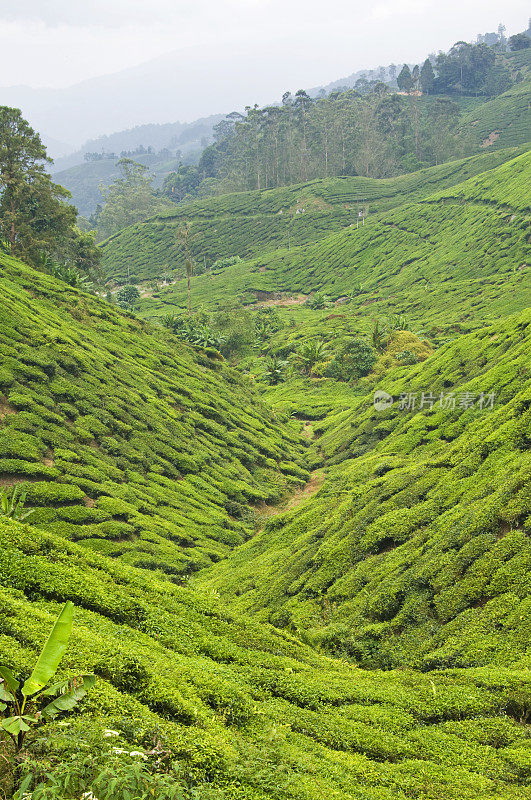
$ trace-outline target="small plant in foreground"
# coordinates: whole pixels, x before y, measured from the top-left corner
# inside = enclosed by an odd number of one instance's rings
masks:
[[[4,516],[14,520],[21,521],[27,520],[33,512],[33,509],[24,509],[26,494],[25,492],[19,492],[18,487],[15,487],[10,496],[6,490],[0,491],[0,516]]]
[[[74,605],[69,601],[64,606],[58,617],[30,675],[22,686],[8,667],[0,666],[0,712],[11,711],[10,716],[4,716],[0,721],[0,728],[12,738],[17,754],[21,750],[25,736],[31,727],[51,720],[59,713],[73,709],[95,682],[95,676],[91,674],[82,675],[70,680],[63,680],[45,688],[54,675],[65,652],[72,630]],[[46,704],[42,705],[43,697]]]

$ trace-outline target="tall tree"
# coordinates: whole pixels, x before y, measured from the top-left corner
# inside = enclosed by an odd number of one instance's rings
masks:
[[[50,258],[64,263],[68,262],[85,273],[96,269],[100,255],[90,234],[83,234],[76,227],[77,210],[65,201],[71,196],[66,189],[52,182],[44,167],[51,161],[39,136],[23,117],[19,109],[0,106],[0,238],[9,252],[33,265],[42,267]]]
[[[153,178],[150,174],[148,168],[129,158],[122,158],[118,163],[120,174],[109,187],[101,187],[105,202],[97,219],[97,226],[101,235],[105,237],[157,213],[166,206],[165,202],[156,196],[153,187]]]
[[[428,57],[423,64],[420,73],[420,85],[422,90],[425,94],[429,94],[433,88],[435,79],[435,75],[432,64]]]
[[[528,33],[519,33],[511,36],[508,41],[511,51],[515,51],[529,48],[531,44],[531,40],[527,34]]]
[[[192,312],[191,301],[191,282],[194,272],[194,261],[191,250],[191,242],[196,237],[191,234],[191,227],[188,222],[178,228],[176,235],[176,242],[181,247],[184,252],[185,270],[187,281],[188,303],[188,313],[190,317]]]
[[[409,66],[406,64],[404,64],[398,76],[397,80],[398,86],[401,91],[409,93],[412,89],[413,85],[413,80]]]

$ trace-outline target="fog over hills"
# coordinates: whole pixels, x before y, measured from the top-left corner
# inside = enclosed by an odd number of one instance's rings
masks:
[[[276,42],[271,47],[240,44],[209,49],[208,64],[202,48],[194,47],[176,51],[126,70],[81,82],[65,88],[48,89],[19,86],[0,88],[0,104],[20,107],[33,126],[47,138],[52,156],[58,157],[78,148],[86,140],[147,123],[190,122],[204,116],[244,109],[246,104],[266,103],[278,98],[287,89],[295,90],[300,87],[292,83],[300,72],[300,66],[308,57],[301,47],[294,46],[290,51],[291,69],[286,70],[285,57],[282,63],[275,57],[284,44]],[[214,71],[210,65],[214,62],[218,65]]]

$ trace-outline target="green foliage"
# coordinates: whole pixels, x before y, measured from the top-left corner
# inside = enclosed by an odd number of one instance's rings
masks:
[[[525,50],[529,48],[531,44],[531,40],[529,36],[525,33],[519,33],[509,37],[508,42],[509,46],[511,50],[516,51]]]
[[[9,522],[0,524],[2,541],[0,605],[0,657],[18,673],[28,672],[35,652],[58,612],[55,600],[76,602],[76,624],[72,644],[62,662],[66,678],[88,669],[101,675],[66,723],[53,722],[29,732],[26,740],[31,756],[22,766],[23,790],[66,800],[90,792],[100,798],[101,786],[111,800],[125,800],[127,791],[182,792],[186,799],[217,797],[227,800],[286,798],[300,799],[301,786],[309,800],[318,800],[335,792],[339,798],[406,800],[405,785],[433,800],[495,800],[523,800],[528,792],[522,767],[527,745],[525,730],[515,717],[522,715],[529,681],[525,672],[510,667],[438,670],[427,673],[405,670],[365,672],[344,661],[327,658],[285,632],[227,611],[214,595],[177,586],[66,541],[59,536]],[[39,603],[28,600],[30,594],[39,595]]]
[[[478,146],[490,149],[504,148],[529,141],[529,128],[528,117],[531,92],[531,83],[528,79],[515,85],[502,94],[483,103],[463,115],[462,124],[467,127]]]
[[[30,675],[21,686],[10,668],[6,666],[0,667],[0,711],[5,715],[0,721],[0,728],[11,736],[17,749],[21,749],[26,735],[32,726],[48,722],[61,712],[72,710],[94,684],[95,680],[94,675],[88,674],[69,680],[63,680],[46,688],[56,673],[60,662],[65,654],[72,630],[74,606],[68,600],[57,618]],[[5,716],[6,711],[11,715]]]
[[[221,557],[253,532],[253,506],[288,491],[302,479],[281,465],[295,462],[307,476],[296,424],[279,421],[246,380],[228,368],[208,338],[201,348],[191,348],[158,326],[151,327],[94,298],[79,292],[4,256],[0,281],[4,300],[0,314],[1,393],[0,398],[0,471],[7,487],[17,484],[35,511],[30,519],[34,524],[97,551],[158,572],[176,583]],[[229,319],[226,327],[212,328],[214,337],[244,333],[256,349],[254,320]],[[233,518],[228,499],[237,502],[241,515]]]
[[[528,153],[523,153],[510,161],[424,199],[375,216],[359,229],[349,228],[305,247],[263,253],[253,259],[225,270],[222,276],[199,277],[195,284],[195,298],[213,306],[230,292],[239,297],[249,285],[260,291],[286,292],[290,294],[320,292],[334,298],[349,298],[355,280],[363,284],[364,292],[353,297],[348,304],[348,312],[382,320],[396,315],[398,311],[418,329],[448,336],[459,330],[469,330],[485,321],[516,312],[529,305],[528,258],[526,235]],[[183,298],[183,289],[176,286],[164,297],[164,301]],[[144,313],[156,313],[158,301],[142,303]]]
[[[327,303],[328,298],[324,295],[320,293],[316,293],[307,300],[306,303],[308,307],[314,310],[325,308]]]
[[[4,241],[10,253],[38,267],[45,258],[55,259],[87,274],[92,273],[98,266],[100,254],[91,235],[80,231],[76,226],[76,209],[67,203],[70,193],[62,187],[53,183],[45,170],[45,165],[50,162],[39,136],[22,116],[19,109],[0,106],[0,240]]]
[[[162,192],[170,199],[174,202],[181,202],[192,199],[197,194],[197,190],[202,179],[202,174],[196,166],[180,164],[177,171],[170,172],[164,179],[162,187]]]
[[[25,509],[26,492],[20,492],[19,487],[15,486],[10,494],[5,490],[0,490],[0,515],[15,520],[22,521],[29,518],[33,514],[33,509]]]
[[[414,203],[441,189],[445,189],[514,158],[519,153],[512,151],[487,153],[394,178],[377,180],[361,177],[329,178],[267,191],[238,193],[182,205],[153,219],[129,228],[103,243],[103,266],[107,275],[120,284],[128,283],[129,275],[137,281],[161,278],[167,274],[170,264],[180,264],[186,255],[182,244],[176,245],[175,231],[188,219],[196,236],[190,243],[190,250],[195,263],[216,263],[219,259],[232,258],[235,251],[247,259],[278,249],[310,244],[355,225],[360,207],[369,208],[371,215],[409,203]],[[194,288],[197,303],[224,302],[228,287],[231,298],[243,295],[244,287],[233,283],[233,275],[249,268],[240,261],[195,279]],[[159,314],[167,312],[167,304],[172,302],[185,308],[184,280],[174,286],[162,287],[157,297],[144,301],[145,308],[156,309]],[[253,267],[252,283],[246,282],[245,287],[282,290],[266,271],[257,272],[263,264]],[[299,288],[304,292],[331,293],[316,280]],[[478,145],[494,129],[500,129],[499,118],[504,118],[506,109],[500,106],[497,113],[498,119],[480,139]],[[363,283],[358,276],[351,277],[346,294]],[[342,267],[341,250],[337,252],[337,268]],[[331,284],[339,269],[328,276]],[[367,234],[368,218],[361,232]],[[208,283],[208,292],[200,288]],[[527,141],[528,133],[519,141]],[[304,213],[295,213],[304,207]],[[506,102],[499,99],[490,102]]]
[[[528,152],[491,153],[389,180],[332,179],[196,202],[124,231],[105,245],[117,258],[114,277],[129,285],[149,277],[137,309],[163,322],[153,326],[6,257],[2,259],[0,327],[0,473],[5,486],[17,485],[35,507],[33,527],[0,516],[0,658],[4,701],[20,692],[16,676],[28,675],[61,603],[68,603],[25,688],[48,685],[62,655],[60,681],[49,690],[44,736],[36,724],[27,733],[28,752],[12,775],[9,732],[0,732],[0,793],[39,800],[170,798],[224,800],[319,800],[330,797],[364,800],[523,800],[528,793],[530,543],[529,538],[529,312],[503,318],[527,305]],[[399,98],[364,80],[358,93],[315,104],[302,89],[276,110],[253,109],[232,131],[238,146],[264,138],[237,178],[268,186],[285,179],[271,172],[270,134],[289,117],[295,155],[311,154],[315,133],[342,121],[336,102],[361,125],[360,149],[348,155],[369,174],[407,112],[411,117],[402,157],[411,163],[451,150],[457,108],[443,98]],[[430,103],[429,121],[439,120],[441,140],[431,131],[430,155],[420,120]],[[67,649],[71,604],[76,603],[76,630]],[[501,57],[496,81],[521,53]],[[195,271],[194,306],[209,309],[191,314],[191,272]],[[60,723],[54,713],[74,707],[76,713]],[[176,276],[182,263],[187,278],[161,287]],[[313,164],[294,161],[297,176]],[[475,58],[458,48],[452,58]],[[91,671],[81,686],[74,676]],[[423,81],[417,66],[410,80]],[[376,123],[379,135],[363,134]]]
[[[161,199],[156,197],[152,184],[153,180],[146,165],[140,164],[129,158],[123,158],[118,162],[119,176],[107,187],[102,186],[101,190],[104,200],[103,204],[96,216],[95,222],[101,238],[107,237],[128,226],[160,212],[165,205]]]
[[[228,559],[194,578],[196,587],[219,591],[239,613],[251,612],[276,622],[279,611],[285,615],[289,629],[336,656],[350,659],[367,668],[385,669],[408,666],[421,670],[483,667],[497,663],[524,669],[529,660],[529,607],[531,592],[529,577],[529,439],[530,403],[528,354],[531,334],[531,318],[527,311],[447,343],[421,364],[397,367],[376,384],[362,385],[357,396],[351,392],[338,409],[313,426],[329,471],[324,487],[303,505],[271,521],[252,541],[235,550]],[[373,406],[373,391],[380,389],[395,400],[381,411]],[[493,408],[480,400],[494,391]]]
[[[435,81],[435,75],[432,64],[428,57],[424,62],[420,71],[420,86],[423,92],[429,94],[433,89]]]
[[[286,360],[275,358],[271,358],[267,363],[266,370],[264,374],[264,377],[268,384],[275,385],[285,380],[286,376],[286,372],[289,362]]]
[[[212,265],[212,270],[222,269],[226,267],[232,266],[241,262],[242,260],[240,256],[230,256],[228,257],[222,258],[215,261]]]
[[[325,342],[314,340],[304,343],[294,355],[294,361],[305,375],[310,375],[314,367],[321,361],[323,361],[328,353],[328,348]]]
[[[373,348],[361,338],[353,338],[346,342],[328,365],[325,374],[330,377],[340,380],[346,381],[355,380],[366,375],[370,372],[376,361],[376,354]]]
[[[132,285],[126,285],[119,289],[116,295],[116,301],[120,308],[127,310],[133,310],[140,297],[140,294],[136,286]]]
[[[397,78],[397,83],[400,90],[404,92],[409,93],[413,89],[414,83],[410,69],[408,65],[404,64]]]

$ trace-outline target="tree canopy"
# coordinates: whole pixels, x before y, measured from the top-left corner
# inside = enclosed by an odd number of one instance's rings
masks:
[[[165,202],[160,198],[156,196],[153,186],[153,177],[146,166],[140,164],[129,158],[122,158],[118,163],[120,174],[110,186],[106,187],[102,186],[102,192],[105,202],[96,219],[97,228],[102,237],[107,237],[121,229],[152,216],[165,207]]]
[[[5,249],[12,254],[35,266],[41,266],[51,259],[55,262],[71,265],[85,274],[94,274],[99,262],[100,254],[90,233],[82,232],[76,227],[77,209],[66,201],[71,194],[60,185],[54,183],[44,169],[51,161],[39,136],[23,117],[19,109],[0,105],[0,238]]]

